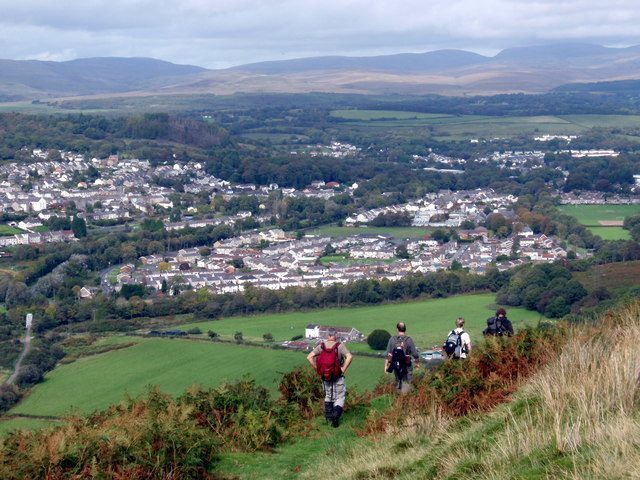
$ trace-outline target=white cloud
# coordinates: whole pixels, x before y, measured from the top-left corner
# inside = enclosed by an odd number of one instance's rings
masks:
[[[465,48],[482,52],[495,51],[508,46],[567,40],[626,45],[640,43],[640,11],[635,0],[611,0],[607,2],[588,0],[394,0],[214,0],[81,0],[54,2],[47,0],[0,0],[0,58],[36,58],[63,59],[92,56],[148,56],[212,67],[221,67],[254,61],[330,54],[363,55],[409,51],[417,52],[442,48]]]

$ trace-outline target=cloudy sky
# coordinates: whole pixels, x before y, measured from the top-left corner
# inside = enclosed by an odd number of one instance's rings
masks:
[[[421,52],[444,48],[460,48],[490,55],[505,47],[565,41],[587,41],[612,46],[640,45],[640,8],[635,0],[283,0],[0,0],[0,58],[19,59],[64,60],[95,56],[147,56],[182,63],[218,68],[258,61],[325,55],[370,55],[406,52]]]

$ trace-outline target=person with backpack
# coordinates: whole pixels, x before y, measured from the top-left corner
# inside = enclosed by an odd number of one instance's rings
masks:
[[[326,419],[334,427],[338,427],[344,407],[346,392],[345,374],[352,360],[352,355],[342,342],[337,341],[337,331],[333,328],[328,328],[328,340],[317,345],[308,355],[307,359],[322,379],[325,396],[324,400],[325,414]]]
[[[458,317],[456,320],[456,328],[449,333],[443,345],[443,349],[448,358],[453,359],[462,359],[467,358],[467,356],[471,350],[471,342],[469,334],[463,330],[465,321],[463,317]]]
[[[389,339],[386,352],[385,367],[385,373],[394,373],[396,381],[396,389],[401,393],[407,393],[411,388],[413,365],[412,358],[415,362],[416,369],[419,365],[419,361],[420,357],[417,349],[411,337],[406,335],[406,324],[400,321],[396,326],[397,330],[397,335],[393,336]]]
[[[483,335],[488,336],[511,336],[515,333],[512,324],[506,315],[506,310],[503,308],[498,308],[494,317],[487,318],[487,328],[483,331]]]

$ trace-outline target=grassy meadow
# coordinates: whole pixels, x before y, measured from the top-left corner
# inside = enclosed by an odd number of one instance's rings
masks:
[[[225,382],[232,382],[249,374],[260,384],[268,388],[275,394],[280,376],[296,366],[306,364],[305,353],[211,342],[195,341],[180,339],[161,339],[139,338],[136,345],[123,349],[83,358],[69,364],[59,366],[45,376],[44,382],[36,385],[25,399],[10,411],[10,415],[62,416],[72,410],[87,413],[121,401],[125,395],[137,396],[151,385],[158,385],[162,391],[178,396],[192,385],[215,386]],[[350,369],[347,378],[350,386],[361,390],[374,388],[382,372],[381,359],[360,356]],[[104,341],[131,341],[133,337],[114,337]]]
[[[453,327],[455,318],[462,315],[466,320],[466,329],[474,340],[479,340],[487,318],[495,312],[495,294],[476,294],[385,305],[345,308],[335,308],[311,311],[226,318],[219,320],[180,325],[181,330],[197,327],[205,334],[209,329],[230,340],[237,331],[242,332],[245,339],[260,341],[265,333],[270,333],[279,341],[289,340],[294,336],[303,334],[306,325],[315,323],[349,327],[354,327],[366,335],[376,328],[384,329],[393,334],[397,321],[405,321],[408,326],[407,332],[412,336],[419,348],[428,348],[442,343],[445,336]],[[510,308],[507,313],[516,328],[537,323],[540,317],[539,313],[517,308]]]
[[[619,226],[603,226],[601,222],[614,221],[621,222],[627,217],[640,214],[640,205],[562,205],[558,207],[563,213],[573,216],[583,225],[587,226],[592,233],[599,236],[605,240],[627,240],[631,238],[628,231]]]
[[[348,121],[350,125],[372,128],[380,127],[407,128],[428,128],[431,134],[438,139],[449,139],[454,140],[470,138],[483,138],[506,137],[520,135],[549,134],[578,134],[588,129],[599,126],[610,127],[640,127],[640,116],[628,115],[582,115],[544,116],[499,116],[435,114],[399,111],[351,110],[333,110],[331,115]]]
[[[0,433],[25,426],[35,428],[49,422],[43,419],[23,418],[19,416],[62,416],[72,411],[87,413],[121,401],[125,395],[136,396],[152,385],[157,385],[165,392],[178,395],[194,384],[214,386],[227,381],[231,382],[249,374],[275,394],[280,375],[298,365],[305,365],[305,354],[299,352],[196,340],[110,336],[100,340],[94,347],[134,342],[135,345],[81,358],[71,363],[60,365],[46,375],[44,381],[34,387],[28,396],[8,413],[17,416],[0,423]],[[263,333],[270,333],[279,341],[303,334],[305,326],[310,323],[333,324],[339,326],[352,326],[367,334],[375,328],[383,328],[393,333],[396,321],[407,321],[409,333],[422,350],[441,343],[458,315],[464,316],[473,341],[479,341],[487,318],[495,308],[493,294],[479,294],[387,305],[241,317],[182,325],[180,329],[186,330],[198,326],[204,333],[212,329],[228,340],[239,330],[247,340],[262,341]],[[380,379],[382,367],[381,359],[359,356],[353,363],[348,376],[350,386],[359,390],[372,389]],[[537,313],[513,308],[508,312],[516,328],[536,323],[540,317]],[[371,351],[367,344],[350,344],[352,351]]]

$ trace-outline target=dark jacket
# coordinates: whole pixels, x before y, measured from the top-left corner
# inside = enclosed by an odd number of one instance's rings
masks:
[[[419,353],[411,337],[405,335],[401,336],[397,335],[393,336],[389,339],[386,352],[389,356],[395,347],[402,343],[406,355],[413,358],[415,363],[418,363],[420,358]]]
[[[510,336],[514,334],[514,332],[512,324],[508,318],[504,317],[501,319],[495,316],[494,316],[487,319],[487,328],[483,331],[483,335],[500,336],[506,335]]]

